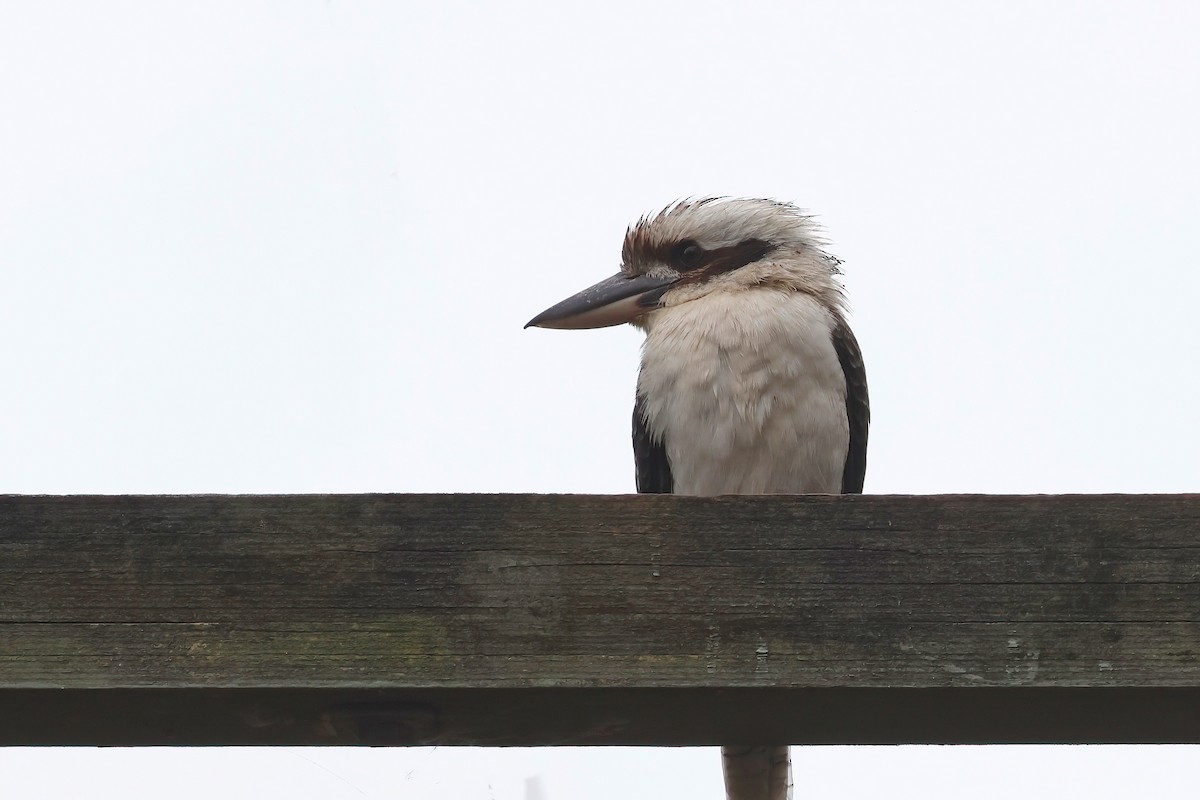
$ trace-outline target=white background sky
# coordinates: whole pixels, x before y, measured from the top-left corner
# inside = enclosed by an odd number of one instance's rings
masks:
[[[639,334],[629,329],[573,333],[521,329],[542,308],[615,271],[625,224],[683,195],[776,196],[817,212],[841,259],[871,383],[873,418],[867,492],[1193,492],[1200,486],[1196,301],[1200,291],[1200,106],[1199,5],[1188,2],[924,2],[682,3],[48,2],[3,1],[0,16],[0,491],[21,493],[296,492],[632,492],[628,426]],[[660,799],[720,797],[715,750],[441,750],[0,750],[0,779],[13,797],[251,797],[522,799],[526,776],[541,775],[546,800],[651,796],[633,788],[658,775]],[[1200,766],[1190,748],[814,748],[796,752],[801,798],[1194,797]]]

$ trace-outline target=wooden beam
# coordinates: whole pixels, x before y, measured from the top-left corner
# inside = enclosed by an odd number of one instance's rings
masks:
[[[741,741],[846,742],[1200,742],[1200,496],[1001,496],[680,498],[668,496],[362,495],[358,496],[0,497],[0,744],[711,744]]]

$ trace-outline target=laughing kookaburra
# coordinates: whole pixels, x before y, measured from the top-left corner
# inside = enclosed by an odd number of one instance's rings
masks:
[[[845,320],[843,291],[836,279],[838,261],[825,253],[810,218],[789,204],[757,199],[704,199],[678,202],[630,227],[624,239],[621,272],[540,313],[528,325],[550,328],[595,328],[629,322],[646,331],[633,415],[633,441],[638,492],[692,495],[753,494],[861,493],[864,481],[869,414],[866,377],[858,345]],[[723,747],[726,790],[729,800],[780,800],[790,796],[790,762],[786,745]]]

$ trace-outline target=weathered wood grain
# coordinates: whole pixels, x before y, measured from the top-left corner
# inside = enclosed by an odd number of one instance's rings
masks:
[[[271,743],[710,744],[758,735],[795,742],[980,741],[1200,741],[1200,496],[1087,496],[779,497],[364,495],[340,496],[0,497],[0,743]]]

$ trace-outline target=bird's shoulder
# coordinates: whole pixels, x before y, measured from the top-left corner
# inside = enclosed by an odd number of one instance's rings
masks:
[[[674,493],[674,481],[665,445],[660,438],[655,438],[650,432],[645,409],[644,400],[639,393],[635,401],[632,424],[636,474],[635,479],[638,493]]]
[[[865,368],[858,342],[845,319],[838,315],[831,331],[831,339],[845,378],[846,412],[849,431],[849,444],[842,479],[842,493],[861,493],[865,482],[867,444],[870,418],[869,399]]]

